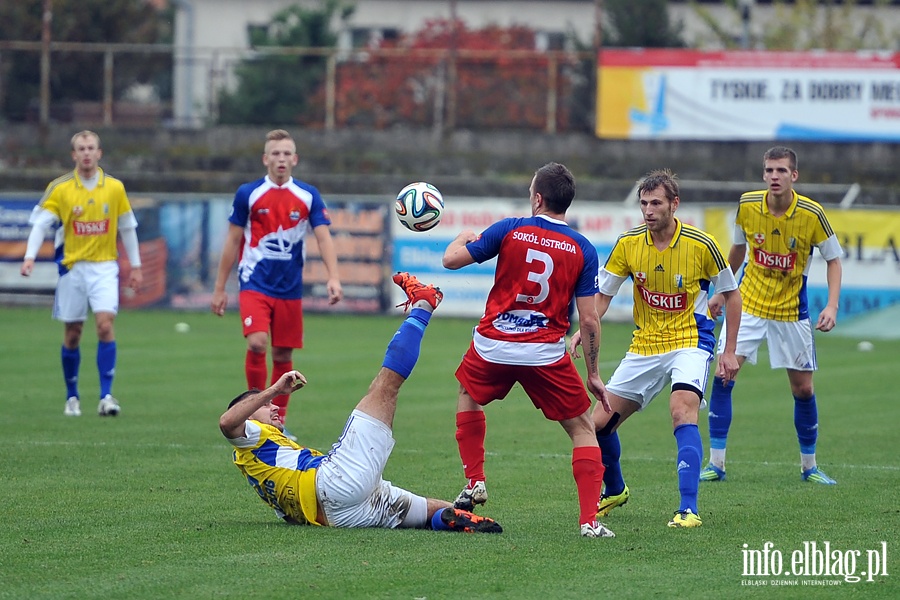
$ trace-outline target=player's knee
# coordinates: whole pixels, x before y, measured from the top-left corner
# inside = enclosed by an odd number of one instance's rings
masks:
[[[810,383],[809,385],[795,386],[792,389],[793,396],[799,400],[804,401],[808,401],[813,398],[814,394],[813,386]]]
[[[267,341],[261,341],[250,338],[248,338],[248,350],[253,353],[257,354],[261,354],[265,355],[267,351]]]
[[[620,413],[614,411],[604,425],[595,424],[598,436],[603,437],[611,435],[615,430],[621,418]]]

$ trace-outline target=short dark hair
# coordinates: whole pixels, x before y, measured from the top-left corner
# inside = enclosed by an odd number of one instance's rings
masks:
[[[557,213],[565,213],[575,198],[576,188],[574,177],[567,167],[559,163],[549,162],[535,172],[534,187],[534,192],[540,194],[552,212]]]
[[[789,159],[789,163],[791,171],[797,171],[798,159],[796,152],[788,147],[780,146],[775,146],[766,151],[763,157],[764,161],[767,160]]]
[[[232,400],[230,402],[228,405],[229,409],[242,400],[248,396],[256,394],[262,391],[256,388],[254,388],[243,392]]]
[[[639,182],[638,191],[639,196],[644,193],[650,192],[660,187],[663,188],[666,197],[670,202],[680,195],[677,175],[668,169],[658,169],[650,172]]]

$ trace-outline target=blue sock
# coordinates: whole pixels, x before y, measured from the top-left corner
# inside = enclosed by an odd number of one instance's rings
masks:
[[[598,433],[597,438],[602,454],[602,462],[605,468],[603,479],[605,485],[605,489],[604,493],[611,496],[620,494],[624,491],[625,485],[620,465],[621,447],[619,438],[617,432],[614,432],[607,436],[602,436]]]
[[[431,528],[436,531],[445,531],[450,530],[450,527],[441,519],[441,515],[444,509],[438,509],[434,514],[431,520]]]
[[[78,397],[78,377],[80,366],[80,348],[69,349],[62,345],[61,354],[61,359],[64,378],[67,391],[67,398],[72,397]]]
[[[681,503],[679,511],[691,509],[694,514],[698,514],[697,504],[698,500],[699,478],[703,453],[701,436],[697,425],[693,424],[684,424],[677,427],[674,431],[677,444],[677,468]]]
[[[732,392],[734,385],[734,380],[725,385],[720,377],[714,377],[712,393],[709,402],[709,412],[708,419],[709,425],[710,447],[714,449],[725,449],[728,434],[732,420]]]
[[[418,308],[413,308],[408,316],[390,341],[382,366],[391,370],[406,378],[408,378],[418,359],[423,335],[432,313],[426,310]]]
[[[100,387],[100,399],[104,398],[106,395],[111,394],[112,385],[115,372],[117,347],[115,341],[109,342],[99,342],[97,350],[97,365],[99,373]]]
[[[815,454],[818,428],[818,422],[816,398],[814,394],[808,399],[803,399],[794,397],[795,404],[794,409],[794,422],[800,446],[800,450],[802,454]]]

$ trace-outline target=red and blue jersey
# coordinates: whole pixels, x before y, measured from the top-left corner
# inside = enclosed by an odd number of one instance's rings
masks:
[[[562,221],[541,215],[532,217],[503,219],[487,228],[476,241],[466,245],[475,262],[482,263],[497,256],[494,283],[487,300],[484,314],[475,332],[475,346],[481,356],[489,361],[506,364],[540,365],[553,363],[565,354],[565,336],[569,326],[569,305],[574,297],[592,296],[598,293],[598,257],[595,247],[582,235]]]
[[[331,224],[325,204],[316,188],[293,178],[280,187],[267,176],[258,180],[241,185],[235,195],[229,222],[244,229],[244,241],[241,250],[238,272],[241,291],[253,290],[274,298],[287,299],[302,299],[302,274],[306,253],[305,237],[308,231],[318,226]]]

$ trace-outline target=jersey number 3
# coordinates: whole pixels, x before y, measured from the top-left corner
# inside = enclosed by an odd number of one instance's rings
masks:
[[[526,280],[536,283],[540,286],[540,291],[536,296],[532,296],[524,294],[517,294],[516,301],[534,304],[540,303],[547,299],[549,295],[549,279],[553,272],[554,268],[552,257],[548,254],[531,248],[528,248],[525,261],[530,264],[537,262],[543,264],[543,270],[539,272],[530,269]]]

